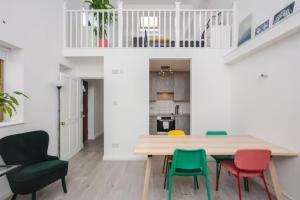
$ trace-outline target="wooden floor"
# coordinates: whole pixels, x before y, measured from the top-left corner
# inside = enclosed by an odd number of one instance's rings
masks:
[[[37,200],[141,200],[144,176],[144,161],[103,161],[103,138],[100,138],[95,141],[88,142],[85,148],[74,157],[70,162],[67,180],[68,193],[64,195],[61,185],[59,181],[50,185],[37,193]],[[224,171],[222,172],[220,190],[216,193],[214,189],[215,185],[215,163],[209,162],[209,170],[210,182],[213,200],[231,200],[238,199],[236,180],[232,175],[230,176]],[[207,198],[203,178],[199,178],[200,190],[195,193],[193,189],[193,182],[192,178],[186,177],[174,177],[173,200],[206,200]],[[162,164],[162,158],[154,158],[150,187],[150,200],[160,200],[167,199],[167,191],[163,189],[163,176],[161,172]],[[250,181],[250,193],[243,191],[243,200],[262,200],[267,199],[264,189],[253,181]],[[23,195],[18,197],[18,200],[27,200],[31,199],[31,195]]]

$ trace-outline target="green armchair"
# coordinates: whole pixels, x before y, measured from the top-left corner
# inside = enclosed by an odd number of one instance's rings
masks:
[[[68,162],[60,160],[54,156],[49,156],[47,153],[49,142],[49,135],[44,131],[34,131],[25,133],[13,135],[5,137],[0,140],[0,154],[6,165],[19,165],[21,166],[7,174],[8,181],[12,191],[14,194],[11,200],[15,200],[19,194],[32,194],[32,200],[36,200],[36,191],[37,191],[58,180],[62,180],[63,191],[67,194],[65,179],[68,169]]]

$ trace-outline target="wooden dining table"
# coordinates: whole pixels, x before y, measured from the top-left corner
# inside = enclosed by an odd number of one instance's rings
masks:
[[[143,155],[147,156],[146,163],[146,167],[142,199],[147,200],[149,195],[149,183],[151,174],[152,156],[158,156],[173,155],[173,153],[176,148],[187,149],[197,149],[201,148],[206,150],[207,155],[234,155],[238,149],[268,149],[272,151],[272,156],[269,165],[269,169],[275,193],[278,200],[283,200],[282,192],[279,181],[278,176],[274,162],[274,157],[292,157],[299,156],[299,153],[295,152],[263,140],[250,136],[229,135],[227,136],[194,136],[190,135],[184,136],[151,135],[142,135],[138,140],[134,152],[139,155]]]

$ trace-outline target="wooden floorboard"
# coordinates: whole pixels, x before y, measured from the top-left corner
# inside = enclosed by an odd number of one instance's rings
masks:
[[[142,194],[145,168],[144,161],[103,161],[103,137],[95,141],[87,143],[85,148],[76,155],[70,162],[67,180],[68,193],[64,195],[60,181],[56,182],[45,188],[37,193],[37,200],[134,200],[140,200]],[[231,200],[238,199],[236,180],[233,176],[228,175],[226,171],[222,171],[220,183],[220,189],[217,193],[214,189],[215,187],[215,162],[209,162],[209,176],[213,200]],[[193,192],[193,179],[189,177],[174,177],[173,200],[207,200],[206,191],[203,178],[199,178],[200,191]],[[155,157],[153,160],[153,165],[151,173],[150,190],[150,200],[163,200],[167,199],[167,191],[163,189],[163,181],[164,177],[161,172],[162,171],[163,157]],[[243,200],[260,200],[267,199],[264,189],[253,181],[250,181],[250,193],[243,191]],[[18,197],[18,200],[27,200],[31,199],[31,195],[23,195]]]

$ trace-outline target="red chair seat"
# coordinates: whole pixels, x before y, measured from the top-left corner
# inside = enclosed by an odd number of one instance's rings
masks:
[[[237,176],[238,172],[241,177],[252,177],[261,176],[261,171],[249,171],[241,170],[237,169],[234,163],[234,161],[231,161],[227,160],[225,161],[221,161],[221,165],[225,168],[232,174],[236,176]]]

